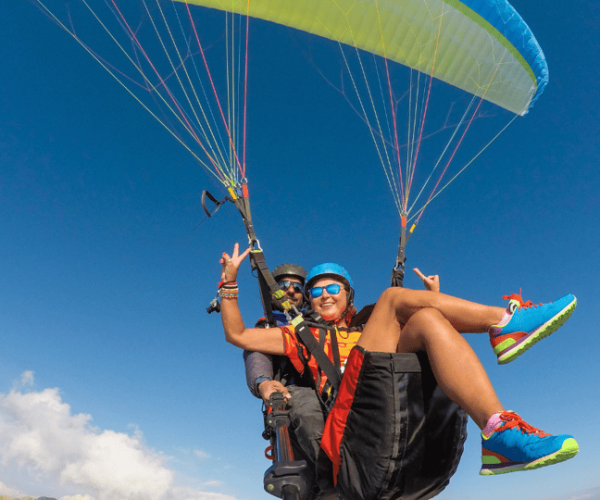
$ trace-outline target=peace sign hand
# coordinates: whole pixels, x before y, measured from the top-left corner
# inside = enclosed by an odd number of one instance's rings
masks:
[[[221,281],[226,282],[235,282],[239,268],[242,262],[250,252],[251,248],[247,248],[240,256],[239,251],[239,245],[237,242],[234,246],[233,252],[230,257],[225,251],[219,261],[222,265]]]

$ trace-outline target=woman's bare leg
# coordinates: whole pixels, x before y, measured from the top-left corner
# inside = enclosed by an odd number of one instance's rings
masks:
[[[375,309],[379,306],[380,302],[386,302],[388,308],[392,308],[401,323],[405,324],[414,313],[426,307],[437,309],[451,324],[459,333],[483,333],[488,331],[491,326],[499,323],[507,309],[501,307],[487,306],[441,293],[423,290],[414,290],[403,288],[390,288],[385,291],[380,298]]]
[[[495,413],[504,410],[484,369],[476,355],[464,338],[438,310],[430,308],[420,309],[412,315],[402,328],[398,319],[389,308],[390,304],[385,301],[377,305],[363,332],[358,344],[370,351],[385,352],[414,352],[422,350],[427,352],[433,372],[439,385],[446,394],[466,411],[480,428],[484,428],[490,416]]]
[[[436,309],[423,309],[414,314],[403,329],[398,346],[398,352],[415,352],[421,350],[426,351],[434,374],[441,388],[447,396],[462,407],[482,430],[485,426],[491,415],[504,410],[486,373],[479,359],[468,343]]]

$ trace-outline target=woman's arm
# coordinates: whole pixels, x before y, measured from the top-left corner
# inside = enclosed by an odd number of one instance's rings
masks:
[[[223,287],[221,295],[221,315],[226,341],[243,349],[271,354],[285,355],[285,345],[282,331],[278,328],[263,329],[257,328],[245,328],[238,304],[237,293],[227,293],[227,289]],[[249,253],[250,248],[239,255],[239,246],[236,242],[232,255],[223,252],[220,262],[222,266],[221,281],[225,284],[231,284],[236,282],[239,266]]]

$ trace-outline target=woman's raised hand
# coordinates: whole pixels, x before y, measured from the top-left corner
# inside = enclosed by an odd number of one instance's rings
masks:
[[[239,244],[235,243],[231,257],[225,251],[219,261],[222,265],[221,281],[226,282],[232,282],[236,281],[239,267],[242,262],[250,252],[250,248],[247,248],[240,256],[239,251]]]
[[[439,292],[440,290],[440,286],[439,275],[434,275],[426,276],[417,268],[412,269],[423,282],[426,289],[430,291]]]

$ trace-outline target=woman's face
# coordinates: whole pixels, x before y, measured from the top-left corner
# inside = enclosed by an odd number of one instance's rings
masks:
[[[340,292],[337,294],[331,294],[324,288],[321,295],[316,298],[310,298],[312,309],[327,321],[334,321],[340,318],[342,314],[347,308],[348,293],[343,283],[333,278],[323,278],[315,282],[310,288],[314,288],[326,287],[331,284],[338,284],[340,287]]]

